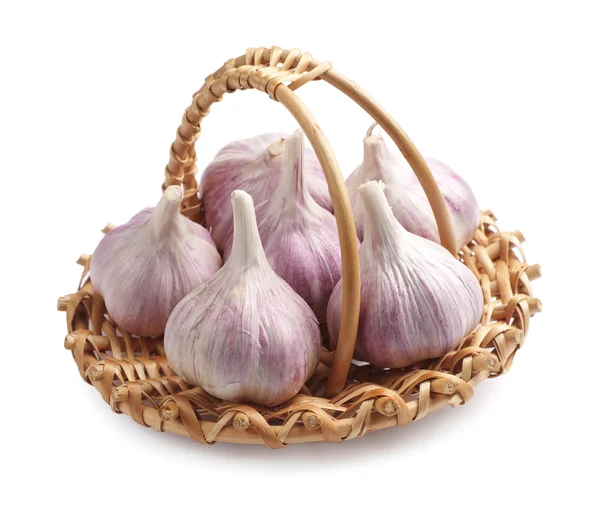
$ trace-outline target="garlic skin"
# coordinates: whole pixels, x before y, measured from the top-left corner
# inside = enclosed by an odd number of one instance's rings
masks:
[[[479,284],[473,273],[439,244],[410,233],[396,220],[384,194],[384,185],[380,182],[369,182],[358,188],[365,210],[365,225],[364,240],[359,251],[361,271],[361,305],[356,350],[365,360],[379,367],[401,368],[422,360],[440,357],[459,344],[461,340],[477,326],[483,312],[483,295]],[[342,289],[340,281],[333,293],[328,306],[328,328],[335,349],[340,328]]]
[[[266,133],[253,138],[235,141],[222,148],[204,171],[201,178],[200,191],[204,209],[206,225],[213,237],[218,248],[222,251],[233,232],[233,215],[229,201],[233,190],[243,190],[249,193],[257,205],[269,199],[283,179],[283,160],[287,135],[279,133]],[[334,212],[323,172],[314,152],[309,147],[305,147],[304,158],[305,171],[308,190],[317,203],[331,212]]]
[[[289,284],[309,305],[321,323],[325,323],[327,307],[330,296],[342,273],[342,263],[337,226],[333,215],[318,205],[308,191],[304,166],[304,138],[302,130],[298,130],[286,140],[283,161],[283,179],[269,200],[255,207],[258,229],[267,260],[277,275]],[[226,262],[230,254],[233,238],[231,237],[225,248],[223,258]]]
[[[220,271],[204,284],[187,295],[175,308],[168,321],[164,339],[165,352],[173,369],[187,382],[201,387],[214,396],[229,401],[243,401],[272,406],[285,402],[299,392],[303,385],[316,369],[321,354],[321,335],[316,317],[307,304],[270,267],[261,245],[251,196],[237,189],[232,195],[234,215],[234,237],[231,255]]]
[[[364,211],[358,188],[367,181],[378,180],[385,182],[385,194],[397,220],[410,232],[438,243],[440,242],[436,221],[426,196],[415,174],[400,154],[392,153],[386,146],[382,137],[369,134],[364,138],[364,158],[362,164],[347,178],[346,183],[349,192],[359,238],[363,238]],[[479,206],[472,190],[464,180],[444,163],[430,158],[425,159],[439,187],[449,211],[457,246],[462,247],[471,241],[479,224],[480,216]]]
[[[183,297],[211,277],[222,266],[222,260],[209,234],[204,228],[179,213],[183,192],[179,186],[170,186],[164,192],[161,199],[156,207],[142,210],[129,221],[106,234],[97,247],[91,259],[90,276],[95,288],[104,298],[108,313],[122,330],[140,336],[156,336],[163,333],[170,313]]]

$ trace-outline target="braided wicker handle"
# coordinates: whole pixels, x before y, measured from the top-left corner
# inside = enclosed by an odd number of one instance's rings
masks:
[[[358,247],[352,210],[344,179],[328,141],[311,113],[293,91],[311,80],[322,79],[346,94],[364,109],[394,141],[412,168],[421,184],[432,208],[437,224],[442,245],[455,256],[457,252],[450,217],[441,193],[423,158],[405,133],[389,114],[354,83],[332,69],[328,62],[320,63],[307,53],[301,53],[298,49],[286,50],[276,47],[269,48],[249,48],[245,55],[229,60],[213,74],[207,77],[201,89],[194,94],[192,104],[186,110],[171,150],[170,159],[166,168],[163,189],[172,184],[184,184],[183,214],[198,222],[202,221],[201,205],[198,194],[195,142],[200,132],[200,124],[212,104],[221,100],[225,93],[252,88],[268,93],[271,98],[283,104],[294,117],[308,138],[324,171],[334,210],[339,234],[342,260],[343,296],[341,326],[333,366],[326,386],[326,396],[331,397],[343,389],[353,355],[358,326],[360,298],[360,283]]]

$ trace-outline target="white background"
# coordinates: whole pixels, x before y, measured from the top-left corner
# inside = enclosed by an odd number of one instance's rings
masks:
[[[599,282],[597,216],[600,126],[600,35],[596,2],[331,2],[306,0],[301,2],[2,2],[0,9],[0,154],[2,239],[1,244],[2,390],[0,498],[6,508],[56,503],[61,507],[297,507],[462,507],[545,506],[598,507],[598,333],[595,297]],[[503,229],[523,231],[528,262],[542,264],[545,276],[534,284],[545,311],[533,319],[530,333],[509,374],[482,384],[466,407],[436,411],[419,422],[340,444],[293,445],[276,452],[260,446],[200,445],[186,439],[141,428],[128,417],[114,414],[95,390],[81,381],[69,353],[63,349],[64,315],[55,311],[56,297],[74,291],[81,271],[74,263],[81,253],[92,253],[105,222],[119,223],[158,199],[170,143],[192,93],[227,59],[244,53],[247,46],[273,45],[309,51],[359,83],[392,113],[424,154],[443,160],[469,180],[482,207],[494,210]],[[201,168],[225,142],[266,131],[293,130],[296,126],[283,107],[252,90],[226,97],[206,119],[198,146]],[[360,162],[362,137],[370,122],[361,109],[323,82],[310,84],[298,91],[322,125],[346,174]]]

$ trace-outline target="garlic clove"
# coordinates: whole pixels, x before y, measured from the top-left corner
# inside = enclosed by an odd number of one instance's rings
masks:
[[[364,214],[358,188],[369,180],[381,180],[386,183],[385,194],[397,220],[410,232],[439,243],[439,236],[435,218],[423,189],[411,168],[401,156],[390,151],[381,136],[369,134],[364,138],[364,156],[362,164],[349,176],[346,182],[351,201],[359,238],[362,239],[363,233]],[[463,179],[442,162],[429,158],[425,158],[444,198],[449,211],[458,247],[462,247],[471,241],[479,224],[480,214],[477,201],[471,189]]]
[[[212,234],[219,249],[223,250],[233,231],[233,216],[229,201],[232,192],[237,189],[246,191],[252,196],[256,204],[262,203],[270,198],[283,179],[283,161],[287,135],[279,133],[268,133],[248,139],[235,141],[222,148],[203,172],[200,186],[205,215],[205,221]],[[310,147],[304,147],[304,164],[308,190],[316,202],[321,206],[332,212],[333,210],[324,175],[314,152]]]
[[[91,279],[96,289],[104,298],[108,312],[122,330],[141,336],[155,336],[163,333],[169,315],[178,302],[188,293],[212,276],[222,266],[222,261],[210,236],[203,227],[182,216],[179,212],[184,193],[179,186],[169,186],[156,207],[142,210],[129,221],[106,234],[97,247],[92,257],[90,269]]]
[[[337,226],[333,215],[318,205],[308,191],[304,159],[304,138],[302,130],[298,130],[286,140],[283,161],[283,179],[269,200],[255,207],[258,227],[264,250],[271,266],[278,276],[285,280],[310,306],[320,322],[325,323],[328,300],[335,286],[341,277],[342,264]],[[227,260],[230,254],[233,238],[231,236],[224,250],[223,259]]]
[[[231,253],[223,268],[204,284],[185,297],[175,308],[168,321],[164,341],[166,354],[173,369],[187,382],[201,387],[214,396],[225,400],[250,402],[270,406],[278,405],[297,394],[316,368],[321,354],[321,338],[318,323],[314,314],[305,302],[270,267],[261,244],[252,199],[248,193],[237,190],[232,194],[234,222],[234,235]]]
[[[380,367],[401,368],[422,360],[439,357],[452,349],[478,325],[483,311],[483,297],[478,281],[469,269],[438,244],[408,232],[395,218],[385,196],[383,183],[371,181],[359,187],[364,213],[364,239],[359,252],[361,271],[361,305],[356,350],[366,361]],[[333,347],[335,348],[340,328],[342,288],[340,280],[329,301],[327,321]]]

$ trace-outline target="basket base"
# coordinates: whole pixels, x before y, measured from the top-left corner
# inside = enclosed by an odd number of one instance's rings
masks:
[[[421,362],[407,368],[386,370],[367,365],[352,367],[344,389],[331,399],[313,396],[321,390],[329,372],[333,358],[330,352],[324,350],[322,362],[301,393],[276,409],[221,401],[200,388],[189,386],[174,373],[165,356],[162,338],[138,338],[119,330],[106,311],[103,300],[87,277],[91,258],[83,255],[78,262],[84,269],[78,292],[59,299],[58,309],[66,312],[68,332],[64,347],[72,352],[81,377],[96,388],[115,412],[127,414],[141,425],[190,437],[200,443],[224,442],[265,445],[275,449],[291,443],[347,440],[384,428],[409,423],[444,405],[456,406],[465,403],[472,397],[475,387],[485,379],[500,375],[508,370],[528,331],[530,317],[541,310],[541,302],[532,296],[531,281],[541,276],[539,265],[526,265],[521,245],[524,239],[520,232],[498,232],[492,212],[482,213],[480,226],[471,244],[460,251],[461,259],[477,276],[483,291],[485,306],[480,327],[464,338],[456,349],[439,358]]]

